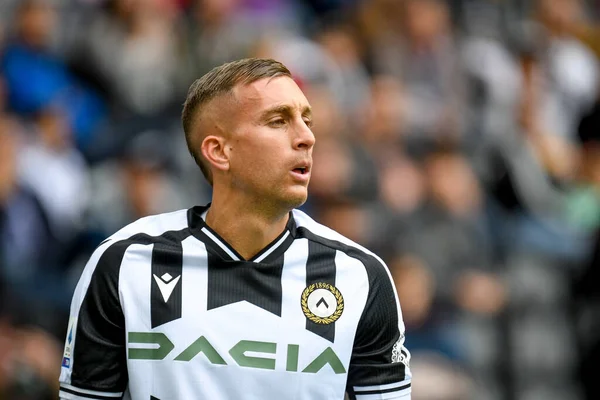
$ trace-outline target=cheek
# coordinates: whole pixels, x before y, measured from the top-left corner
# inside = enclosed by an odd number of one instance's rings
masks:
[[[281,160],[283,159],[283,149],[272,139],[268,140],[263,140],[241,145],[240,149],[243,153],[242,158],[247,161],[248,164],[265,166],[273,172],[276,170],[277,165],[281,164]]]
[[[235,149],[236,153],[233,159],[232,166],[236,175],[246,177],[243,179],[249,181],[258,186],[269,185],[275,180],[280,169],[280,157],[277,157],[277,153],[272,148],[257,146],[240,146],[240,149]]]
[[[242,180],[252,184],[253,186],[266,188],[267,186],[280,187],[276,184],[285,178],[286,170],[286,159],[289,163],[289,146],[284,135],[277,136],[270,132],[265,133],[259,130],[243,133],[233,145],[231,151],[232,160],[231,165],[234,174]]]

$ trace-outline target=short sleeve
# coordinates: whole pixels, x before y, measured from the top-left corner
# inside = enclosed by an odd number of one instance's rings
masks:
[[[127,385],[126,355],[123,311],[119,299],[118,281],[120,265],[128,243],[124,241],[113,243],[109,241],[100,245],[91,257],[85,268],[77,285],[72,299],[69,322],[61,366],[59,395],[61,399],[121,399]]]
[[[410,353],[404,346],[404,329],[399,302],[391,276],[386,266],[377,258],[370,256],[364,256],[361,260],[367,269],[369,282],[369,292],[366,304],[358,326],[353,348],[348,375],[347,390],[348,397],[352,400],[400,399],[410,400],[411,394],[411,374],[409,369]]]

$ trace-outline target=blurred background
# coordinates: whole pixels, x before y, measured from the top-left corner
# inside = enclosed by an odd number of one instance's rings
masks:
[[[318,220],[382,255],[395,277],[407,330],[407,347],[412,351],[413,400],[599,400],[600,391],[594,363],[600,355],[600,0],[0,0],[0,400],[55,399],[70,299],[81,270],[96,245],[119,228],[142,216],[208,203],[211,192],[187,151],[179,118],[188,85],[215,65],[246,56],[276,57],[290,68],[314,108],[317,142],[309,201],[303,208]]]

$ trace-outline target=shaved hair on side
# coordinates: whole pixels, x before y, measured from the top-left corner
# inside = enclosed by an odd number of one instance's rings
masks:
[[[207,181],[212,185],[212,176],[207,162],[204,158],[196,140],[197,136],[202,136],[202,132],[196,132],[198,118],[207,104],[220,95],[230,93],[235,86],[249,84],[262,79],[282,76],[293,77],[285,65],[273,59],[253,58],[246,58],[217,66],[200,78],[193,82],[189,89],[182,111],[182,123],[188,148],[196,163],[200,168]]]

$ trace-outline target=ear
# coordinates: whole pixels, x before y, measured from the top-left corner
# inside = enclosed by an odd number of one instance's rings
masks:
[[[202,140],[201,148],[202,154],[206,160],[210,163],[212,167],[222,171],[227,171],[229,168],[229,153],[226,148],[225,140],[222,136],[209,135]]]

